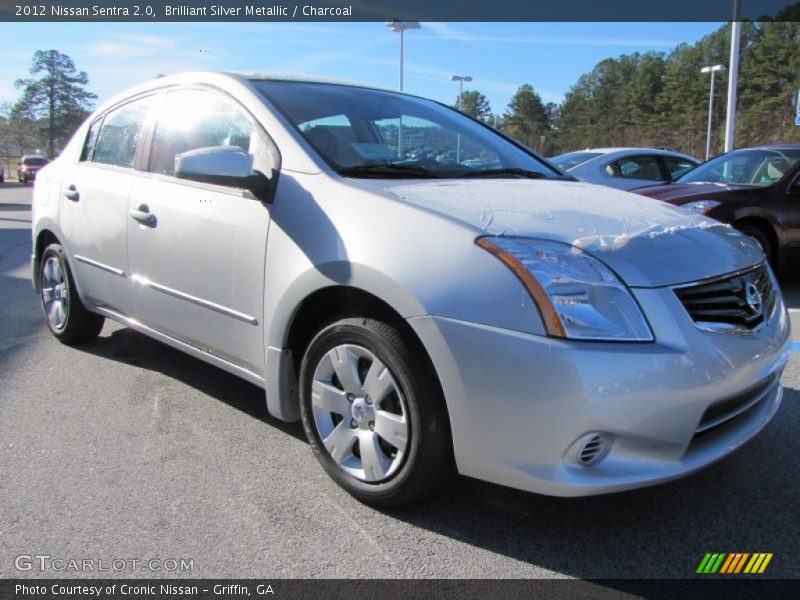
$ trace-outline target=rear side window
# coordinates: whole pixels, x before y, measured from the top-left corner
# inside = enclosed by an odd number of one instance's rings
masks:
[[[673,181],[678,179],[696,166],[696,163],[682,158],[667,156],[663,156],[662,158]]]
[[[187,89],[170,92],[166,97],[160,112],[151,148],[149,167],[149,171],[165,175],[174,175],[175,169],[176,157],[185,152],[196,149],[220,146],[236,146],[247,152],[251,152],[251,138],[253,134],[253,123],[245,112],[234,102],[220,95],[203,90]]]
[[[129,168],[133,167],[138,146],[151,103],[151,98],[144,98],[124,105],[108,113],[105,117],[94,145],[92,160],[93,162]]]
[[[663,178],[659,165],[655,157],[651,156],[633,156],[623,158],[611,163],[604,168],[608,176],[617,178],[661,181]]]
[[[92,123],[87,134],[86,140],[81,154],[80,161],[91,161],[93,157],[95,147],[102,122],[101,118]]]

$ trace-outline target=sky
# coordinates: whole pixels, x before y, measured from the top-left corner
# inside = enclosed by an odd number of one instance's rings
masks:
[[[399,34],[390,31],[381,23],[0,23],[0,103],[13,102],[20,96],[13,81],[27,75],[34,51],[55,49],[72,57],[78,69],[89,73],[89,89],[102,101],[136,83],[164,74],[199,69],[291,72],[338,78],[397,89],[399,68]],[[637,51],[669,51],[681,42],[692,43],[718,28],[722,23],[423,23],[421,29],[405,33],[405,91],[453,104],[458,94],[458,84],[449,80],[452,74],[469,75],[474,81],[464,87],[485,93],[494,112],[502,114],[515,90],[524,83],[532,84],[545,101],[559,102],[581,74],[589,72],[599,60]]]

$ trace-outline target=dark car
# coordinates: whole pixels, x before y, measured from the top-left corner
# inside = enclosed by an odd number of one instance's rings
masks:
[[[773,265],[783,266],[800,258],[800,144],[779,144],[762,146],[733,151],[719,156],[699,166],[671,184],[638,188],[634,192],[698,212],[731,225],[756,239]]]
[[[19,182],[27,183],[35,180],[37,172],[50,162],[47,158],[40,156],[23,156],[20,161],[17,167],[17,174]]]

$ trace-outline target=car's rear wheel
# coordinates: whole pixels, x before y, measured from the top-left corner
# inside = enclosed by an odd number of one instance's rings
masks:
[[[39,266],[39,289],[41,304],[48,326],[53,334],[61,341],[67,344],[73,344],[94,339],[100,332],[104,323],[104,318],[87,310],[78,296],[70,269],[60,245],[53,243],[46,248],[41,258]]]
[[[314,453],[328,474],[343,488],[358,499],[369,504],[394,507],[414,502],[440,487],[452,473],[452,445],[447,414],[441,390],[430,363],[420,353],[410,336],[390,323],[370,318],[350,318],[340,320],[321,329],[309,344],[302,361],[300,376],[301,415],[305,431]]]

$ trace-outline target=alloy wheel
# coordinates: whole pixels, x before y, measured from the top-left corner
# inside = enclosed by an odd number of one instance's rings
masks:
[[[63,330],[69,317],[69,285],[63,265],[57,256],[50,256],[44,263],[41,273],[41,295],[45,313],[52,328],[57,331]]]
[[[354,477],[364,482],[375,483],[388,479],[401,467],[409,441],[410,431],[408,410],[403,393],[391,372],[375,354],[365,347],[353,344],[343,344],[330,349],[320,360],[313,375],[311,395],[311,402],[314,425],[325,450],[337,465]]]

